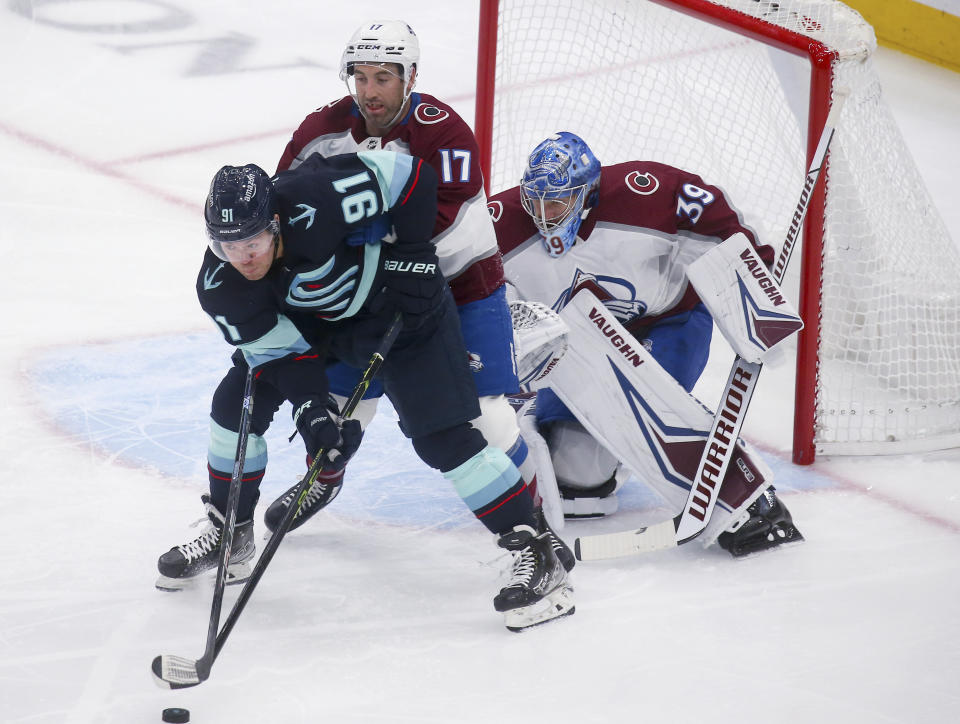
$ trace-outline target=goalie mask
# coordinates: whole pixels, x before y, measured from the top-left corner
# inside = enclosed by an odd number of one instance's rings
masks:
[[[389,123],[394,123],[402,112],[411,93],[414,84],[410,83],[420,55],[418,37],[407,23],[397,20],[372,21],[355,31],[342,54],[340,65],[340,79],[346,83],[349,92],[359,107],[359,103],[353,78],[355,65],[379,66],[396,76],[392,63],[401,66],[403,74],[399,78],[404,82],[403,99],[398,113]]]
[[[546,250],[550,256],[559,257],[574,245],[581,222],[597,202],[601,168],[600,163],[585,142],[573,133],[561,132],[551,136],[539,144],[530,155],[520,186],[522,206],[532,218],[540,232]]]

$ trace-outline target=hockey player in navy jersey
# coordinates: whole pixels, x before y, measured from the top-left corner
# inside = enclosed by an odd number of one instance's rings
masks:
[[[508,280],[520,298],[542,303],[556,311],[564,309],[579,291],[587,288],[688,394],[707,365],[714,320],[686,275],[690,264],[737,234],[769,267],[774,257],[771,247],[761,244],[720,189],[694,174],[660,163],[637,161],[602,167],[583,139],[566,131],[545,139],[532,151],[520,185],[491,197],[489,204]],[[617,474],[621,461],[585,427],[555,393],[547,375],[536,397],[536,422],[549,448],[565,518],[601,517],[617,510],[616,492],[625,477]],[[719,543],[736,555],[800,538],[789,513],[772,489],[758,484],[750,493],[756,501],[742,500],[743,509],[719,535]],[[643,447],[656,448],[650,483],[669,500],[686,492],[678,488],[664,440]],[[569,394],[582,395],[588,408],[592,373],[584,373],[580,387]]]
[[[244,581],[254,554],[253,515],[268,457],[263,435],[283,401],[289,400],[308,455],[320,449],[327,451],[320,479],[327,482],[328,503],[339,489],[338,474],[360,443],[360,423],[342,419],[330,397],[326,367],[334,361],[355,369],[364,368],[397,312],[404,327],[386,358],[378,377],[419,457],[450,480],[478,518],[518,560],[511,582],[494,598],[509,627],[519,629],[574,611],[566,571],[555,551],[556,540],[541,527],[524,480],[510,459],[469,423],[479,415],[477,395],[451,294],[440,270],[431,238],[436,210],[436,174],[419,157],[376,151],[325,158],[317,156],[272,180],[258,166],[223,167],[213,179],[205,210],[209,242],[197,283],[199,301],[237,353],[213,397],[208,451],[209,495],[203,497],[211,525],[197,538],[160,556],[158,588],[174,591],[217,565],[221,532],[238,437],[244,382],[248,368],[255,369],[256,390],[228,582]]]
[[[473,132],[451,107],[431,95],[414,90],[419,70],[419,41],[406,22],[393,20],[368,22],[354,33],[341,57],[340,74],[350,94],[310,113],[293,134],[279,162],[278,171],[297,167],[315,153],[326,157],[369,149],[384,149],[420,156],[438,175],[437,208],[431,234],[442,271],[452,292],[479,397],[480,414],[473,422],[491,444],[506,450],[536,497],[535,470],[505,394],[516,392],[518,386],[513,362],[511,320],[505,300],[503,269],[492,225],[488,216],[478,149]],[[358,378],[355,370],[339,365],[330,371],[331,389],[340,401],[348,396]],[[265,514],[265,523],[272,531],[292,499],[294,486],[270,505]],[[381,388],[373,384],[355,414],[364,426],[373,418]],[[324,498],[318,497],[302,507],[295,522],[301,524],[323,506]],[[342,474],[326,484],[341,484]]]

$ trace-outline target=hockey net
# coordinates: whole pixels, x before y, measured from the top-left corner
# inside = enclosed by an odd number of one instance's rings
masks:
[[[835,0],[769,2],[755,0],[482,0],[476,129],[490,193],[517,185],[527,156],[538,142],[558,129],[582,135],[604,165],[637,159],[661,161],[696,173],[722,188],[762,240],[778,249],[787,234],[807,168],[837,87],[849,91],[832,147],[825,183],[814,193],[802,239],[802,263],[794,260],[786,284],[798,294],[806,328],[798,340],[793,460],[809,464],[816,454],[871,454],[913,452],[960,445],[960,255],[930,198],[883,97],[871,56],[877,46],[872,28],[855,11]]]

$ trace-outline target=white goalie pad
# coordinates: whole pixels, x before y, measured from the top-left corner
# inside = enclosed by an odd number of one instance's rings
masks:
[[[567,350],[567,327],[558,314],[542,303],[523,300],[509,301],[514,338],[515,355],[520,386],[523,391],[529,392],[545,385],[544,380]]]
[[[568,351],[551,371],[550,386],[590,433],[646,484],[655,489],[678,513],[684,507],[713,423],[713,413],[691,396],[672,378],[591,292],[584,290],[576,294],[560,315],[568,326]],[[723,481],[712,519],[700,539],[707,546],[772,482],[772,473],[760,459],[750,455],[739,441],[736,454]]]
[[[758,362],[765,358],[766,354],[803,327],[801,318],[744,234],[739,232],[701,256],[687,267],[687,277],[711,314],[718,328],[739,356],[749,362]]]

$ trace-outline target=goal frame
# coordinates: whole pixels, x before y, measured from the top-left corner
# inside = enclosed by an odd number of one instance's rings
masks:
[[[815,420],[817,396],[818,358],[820,339],[821,283],[823,275],[823,244],[827,179],[829,175],[829,155],[822,177],[812,192],[808,211],[801,234],[802,250],[799,284],[799,310],[805,326],[798,336],[797,346],[792,459],[795,464],[808,465],[815,461]],[[824,44],[794,31],[704,0],[647,0],[809,60],[810,82],[807,129],[806,166],[811,161],[830,110],[835,75],[834,70],[839,54]],[[480,0],[475,119],[474,129],[478,144],[485,189],[488,194],[492,154],[499,0]]]

